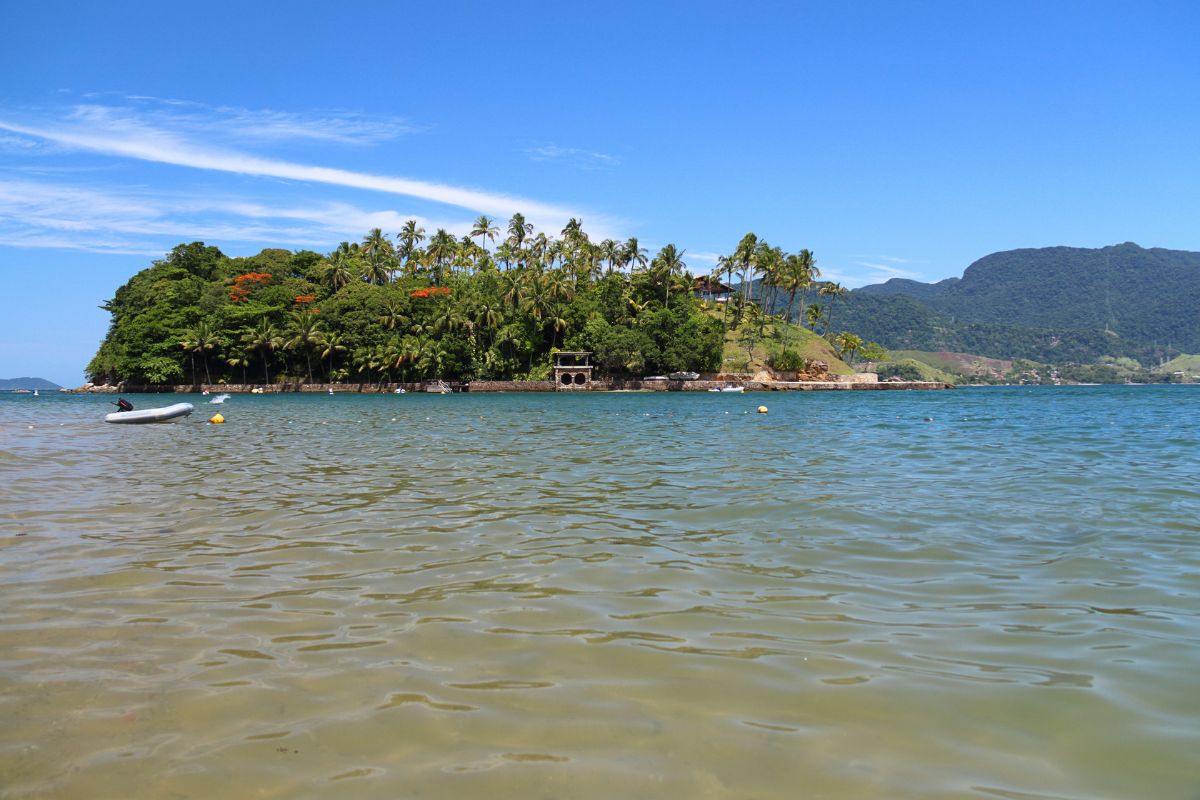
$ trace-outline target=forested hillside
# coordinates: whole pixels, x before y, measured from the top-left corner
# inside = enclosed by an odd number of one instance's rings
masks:
[[[1103,355],[1127,355],[1149,364],[1181,352],[1200,352],[1200,253],[1144,248],[1130,243],[1097,249],[1059,247],[1015,250],[992,254],[969,265],[962,278],[927,284],[895,279],[881,285],[863,287],[848,294],[841,314],[847,327],[890,348],[963,351],[1004,358],[1020,357],[1050,362],[1095,360]]]
[[[537,232],[518,214],[509,222],[507,235],[494,250],[485,246],[501,233],[491,218],[480,217],[471,236],[457,238],[440,229],[430,237],[413,220],[393,239],[376,228],[359,243],[343,243],[331,254],[270,249],[248,258],[231,258],[200,242],[182,245],[131,278],[104,307],[113,314],[110,330],[86,371],[93,382],[175,383],[420,380],[426,378],[540,379],[547,376],[554,349],[592,351],[602,374],[639,375],[680,371],[714,371],[720,368],[724,341],[724,321],[704,312],[693,295],[682,252],[669,244],[652,257],[636,241],[592,243],[576,220],[570,222],[558,240]]]

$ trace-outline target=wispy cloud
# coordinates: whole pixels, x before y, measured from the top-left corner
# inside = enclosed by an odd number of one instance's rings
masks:
[[[214,106],[185,100],[167,99],[145,96],[129,96],[122,99],[129,105],[124,108],[126,114],[135,114],[143,124],[178,133],[207,138],[215,136],[224,141],[266,141],[303,140],[352,145],[374,144],[404,135],[423,132],[424,128],[400,117],[373,115],[342,109],[331,109],[299,113],[265,109],[250,109],[226,105]],[[77,106],[76,116],[85,117],[95,112],[107,115],[113,111],[113,107],[98,102]]]
[[[158,192],[146,188],[118,191],[0,177],[0,244],[20,247],[82,250],[91,252],[160,255],[182,239],[263,246],[302,247],[325,250],[342,239],[355,239],[374,226],[394,234],[410,217],[429,230],[441,227],[459,236],[468,233],[472,223],[466,218],[434,218],[388,210],[364,209],[348,203],[323,203],[277,207],[268,202],[207,195],[201,198],[189,195]]]
[[[451,206],[505,219],[520,211],[537,227],[555,231],[571,217],[589,217],[581,210],[507,194],[397,176],[374,174],[266,157],[231,147],[212,144],[188,130],[188,123],[161,124],[162,111],[146,116],[135,109],[89,104],[75,107],[67,116],[51,121],[16,120],[11,113],[0,119],[0,131],[54,143],[62,147],[142,161],[231,174],[317,183],[403,196]],[[316,130],[310,118],[303,124],[288,116],[278,118],[275,131],[280,135]]]
[[[909,270],[902,269],[885,264],[875,262],[859,261],[857,265],[871,270],[878,274],[891,278],[917,278],[919,274]],[[895,259],[888,259],[903,264],[908,262]]]
[[[586,169],[606,169],[615,167],[620,165],[620,159],[615,156],[603,153],[576,148],[566,148],[551,144],[528,147],[524,151],[528,158],[535,161],[555,161],[565,163],[571,166]]]

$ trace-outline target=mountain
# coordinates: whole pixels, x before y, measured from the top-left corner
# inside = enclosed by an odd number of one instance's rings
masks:
[[[1021,357],[1050,362],[1091,361],[1103,355],[1126,355],[1150,363],[1180,352],[1200,352],[1200,252],[1142,248],[1132,242],[1096,249],[1057,247],[997,252],[973,262],[961,276],[930,284],[898,279],[852,291],[839,305],[837,325],[892,349],[965,351],[998,358]]]
[[[0,391],[12,391],[22,389],[56,390],[62,387],[52,382],[42,378],[30,377],[20,377],[22,378],[4,379],[0,379]]]

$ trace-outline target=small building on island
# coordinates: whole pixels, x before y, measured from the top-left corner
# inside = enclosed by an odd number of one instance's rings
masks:
[[[729,297],[733,292],[732,288],[726,284],[715,280],[708,276],[699,276],[693,280],[693,295],[698,299],[706,301],[714,301],[719,303],[728,301]]]
[[[554,377],[555,390],[560,391],[586,390],[591,388],[593,367],[589,363],[590,351],[560,351],[555,354]]]

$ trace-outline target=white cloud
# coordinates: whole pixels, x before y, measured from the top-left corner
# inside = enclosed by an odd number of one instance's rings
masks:
[[[83,250],[96,252],[160,255],[182,240],[203,240],[229,247],[233,243],[329,250],[340,240],[355,240],[375,226],[394,236],[407,219],[414,219],[430,232],[442,227],[459,237],[470,232],[471,218],[436,218],[384,209],[366,209],[347,203],[322,202],[310,205],[273,206],[270,202],[218,196],[160,192],[144,188],[111,190],[0,177],[0,244],[19,247]]]
[[[696,251],[688,251],[686,255],[687,259],[704,262],[708,264],[715,265],[722,256],[722,254]]]
[[[61,146],[118,157],[232,174],[311,182],[410,197],[483,213],[505,219],[520,211],[537,227],[547,230],[557,230],[571,217],[586,217],[583,211],[506,194],[387,175],[380,175],[263,157],[250,153],[194,141],[186,133],[151,124],[127,109],[118,109],[92,104],[77,107],[67,119],[46,123],[29,123],[0,119],[0,130],[57,144]],[[280,123],[277,129],[294,131],[303,126]],[[612,223],[602,222],[600,228]]]
[[[95,103],[78,106],[74,115],[83,118],[97,114],[106,117],[115,115],[132,117],[147,125],[208,140],[257,141],[306,140],[353,145],[375,143],[422,131],[421,127],[403,118],[365,114],[342,109],[335,109],[300,113],[229,106],[212,106],[192,101],[141,96],[129,96],[122,99],[135,107],[113,107]]]
[[[524,152],[533,161],[559,161],[574,166],[586,169],[609,168],[620,166],[620,158],[608,154],[575,148],[566,148],[551,144],[526,148]]]
[[[905,278],[912,279],[918,277],[918,273],[907,270],[901,269],[884,264],[860,261],[858,265],[872,270],[889,278]]]

